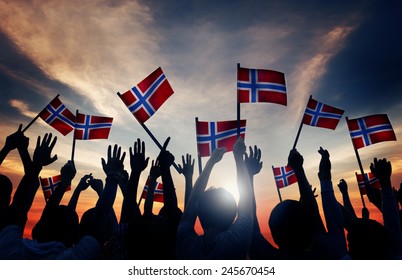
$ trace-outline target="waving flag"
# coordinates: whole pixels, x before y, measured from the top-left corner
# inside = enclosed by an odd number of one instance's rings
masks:
[[[310,98],[305,110],[303,118],[303,124],[318,127],[330,129],[335,130],[344,112],[344,110],[339,109],[322,103]]]
[[[77,112],[76,118],[75,131],[74,138],[80,140],[106,139],[108,138],[112,124],[113,118],[110,117],[94,116],[78,113]]]
[[[48,200],[55,190],[59,185],[61,181],[61,175],[58,175],[54,176],[46,178],[40,178],[40,181],[44,195],[46,201]],[[65,190],[67,191],[71,190],[71,186],[67,186],[69,187]]]
[[[364,173],[365,180],[369,183],[371,187],[379,189],[381,188],[381,185],[378,179],[370,172],[368,173]],[[364,179],[362,175],[362,174],[355,173],[359,188],[360,192],[362,195],[366,194],[366,191]]]
[[[347,119],[347,123],[352,141],[354,148],[357,149],[371,145],[379,142],[388,141],[395,141],[396,137],[392,126],[386,114],[379,114],[377,115],[372,115],[355,119]]]
[[[214,122],[198,121],[196,125],[197,143],[198,153],[200,157],[205,157],[210,156],[213,151],[217,148],[226,147],[226,151],[228,152],[233,150],[233,146],[237,139],[237,121],[218,121]],[[246,120],[240,120],[240,135],[243,139],[245,138],[246,124]]]
[[[133,88],[120,95],[121,100],[123,101],[130,111],[136,118],[140,123],[143,123],[149,119],[162,105],[174,92],[161,68],[160,67],[157,69]]]
[[[283,188],[297,182],[297,178],[295,173],[293,169],[292,168],[288,166],[282,167],[274,167],[272,166],[274,177],[276,184],[277,188]]]
[[[287,105],[287,99],[285,77],[284,73],[271,70],[259,69],[251,69],[238,67],[237,79],[238,101],[240,103],[250,103],[265,102]]]
[[[156,182],[155,190],[154,192],[154,196],[153,200],[156,202],[164,203],[163,188],[163,184],[158,182]],[[142,199],[146,199],[148,189],[150,178],[148,177],[141,196]]]
[[[65,105],[61,102],[58,96],[57,96],[39,113],[39,117],[43,119],[44,121],[64,135],[64,136],[70,133],[74,129],[75,121],[75,117],[73,113],[67,109]]]

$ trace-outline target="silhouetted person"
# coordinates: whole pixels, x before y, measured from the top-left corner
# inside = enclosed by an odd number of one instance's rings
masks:
[[[351,224],[347,234],[348,248],[349,254],[352,259],[359,260],[386,260],[391,258],[391,251],[389,239],[389,236],[384,226],[375,220],[370,219],[356,218]]]
[[[179,225],[177,236],[177,251],[179,259],[246,259],[251,238],[253,223],[251,184],[247,168],[244,161],[244,156],[246,148],[243,140],[240,136],[233,148],[233,153],[236,163],[237,177],[239,196],[239,202],[237,206],[232,195],[224,189],[212,188],[205,191],[210,175],[215,164],[221,160],[225,152],[225,148],[219,148],[213,151],[201,174],[195,183],[188,202]],[[204,233],[201,237],[196,233],[194,227],[198,215]]]

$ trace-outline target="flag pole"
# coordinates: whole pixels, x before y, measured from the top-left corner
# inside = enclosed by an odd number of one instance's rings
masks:
[[[138,121],[143,128],[154,142],[159,148],[161,150],[163,150],[163,147],[144,123]],[[174,161],[172,164],[176,170],[176,171],[180,173],[177,165]],[[121,100],[121,95],[118,91],[117,94],[120,98]]]
[[[367,186],[368,183],[365,176],[364,175],[364,171],[360,157],[357,149],[355,147],[354,149],[355,153],[359,167],[361,173],[364,181],[365,186]],[[366,207],[363,195],[360,193],[361,198],[364,209]],[[348,121],[348,117],[345,117],[346,121],[347,123]]]
[[[76,128],[74,128],[73,138],[72,147],[71,161],[74,162],[75,148],[76,141],[75,132]],[[76,119],[77,117],[77,116],[79,112],[79,110],[76,110]]]
[[[240,136],[240,115],[241,109],[239,99],[239,95],[238,90],[236,90],[237,94],[237,138],[241,137]],[[237,63],[237,76],[239,71],[240,65],[240,63]],[[237,84],[236,87],[237,89]]]
[[[196,138],[197,148],[198,164],[199,171],[199,175],[201,175],[202,171],[202,159],[198,150],[198,145],[197,140]],[[198,119],[198,117],[195,117],[196,129],[196,137],[197,135]]]
[[[38,118],[39,118],[40,114],[42,111],[38,113],[30,122],[31,123],[27,123],[29,124],[23,129],[22,130],[23,134]],[[60,94],[56,94],[58,95],[52,99],[51,102],[58,97],[59,97]]]
[[[303,116],[301,120],[300,124],[296,137],[295,142],[294,142],[292,150],[294,150],[296,147],[301,131],[303,126],[303,123],[304,113]],[[308,101],[309,102],[311,100],[312,96],[311,94]],[[307,104],[308,104],[307,102],[306,106],[307,108]]]
[[[279,188],[276,186],[276,187],[278,194],[280,202],[282,202],[282,199]],[[272,170],[274,171],[274,166],[272,166]]]

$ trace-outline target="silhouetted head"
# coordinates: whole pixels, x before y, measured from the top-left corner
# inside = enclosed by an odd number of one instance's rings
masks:
[[[43,214],[40,220],[35,226],[32,231],[32,237],[41,243],[47,242],[54,241],[62,242],[66,247],[70,247],[74,245],[78,240],[79,234],[79,229],[78,216],[76,212],[69,207],[64,205],[58,205],[58,206],[46,209]]]
[[[12,183],[8,177],[2,174],[0,174],[0,208],[6,207],[10,204],[12,191]]]
[[[367,259],[376,260],[374,259],[382,260],[390,258],[390,247],[388,234],[384,226],[378,222],[374,220],[368,219],[362,219],[358,218],[353,221],[348,232],[347,237],[348,242],[349,246],[349,254],[352,259],[362,260],[363,259]]]
[[[197,210],[199,219],[201,224],[204,229],[209,229],[213,228],[222,231],[227,229],[233,222],[237,214],[237,207],[236,203],[232,194],[226,190],[222,188],[211,188],[202,193],[198,201]]]
[[[313,237],[313,228],[312,219],[308,216],[304,207],[299,201],[293,200],[284,200],[275,206],[272,211],[269,220],[269,225],[273,239],[280,249],[292,252],[301,252],[311,248]]]
[[[85,211],[82,216],[80,222],[79,226],[80,230],[80,236],[82,237],[86,235],[92,235],[93,233],[93,219],[95,212],[95,207],[94,207]],[[109,216],[104,234],[104,241],[108,240],[114,233],[116,230],[117,224],[116,220],[114,216],[113,217],[114,213],[113,211]]]

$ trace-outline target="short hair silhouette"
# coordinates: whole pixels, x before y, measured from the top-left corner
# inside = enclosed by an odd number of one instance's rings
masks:
[[[197,211],[200,222],[203,228],[206,229],[214,228],[222,231],[227,229],[233,222],[237,214],[237,207],[236,202],[232,194],[226,190],[222,188],[211,188],[203,192],[200,197],[198,202]]]
[[[96,209],[95,207],[94,207],[87,210],[82,214],[81,219],[79,225],[80,233],[80,237],[82,237],[86,235],[92,235],[94,226],[93,223],[93,219]],[[107,240],[114,234],[116,230],[117,224],[113,216],[115,212],[111,212],[108,217],[106,228],[104,232],[103,241]]]
[[[276,205],[271,212],[269,220],[269,225],[273,239],[280,249],[293,252],[305,251],[311,247],[313,238],[313,226],[312,219],[308,216],[305,208],[301,202],[294,200],[284,200]]]
[[[40,220],[34,227],[32,231],[32,237],[41,243],[49,242],[54,241],[62,242],[66,247],[70,247],[74,245],[78,241],[79,235],[79,219],[77,213],[69,207],[65,205],[58,205],[54,207],[49,207],[43,214]]]
[[[381,260],[390,259],[391,252],[390,251],[390,246],[388,234],[384,226],[378,222],[371,219],[367,219],[357,218],[352,222],[349,230],[347,235],[347,239],[349,246],[349,254],[352,259],[361,260]]]

